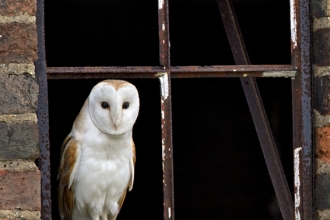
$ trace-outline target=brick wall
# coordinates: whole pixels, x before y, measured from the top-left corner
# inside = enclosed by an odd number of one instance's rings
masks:
[[[313,28],[312,29],[312,41],[313,64],[314,86],[314,128],[315,169],[315,185],[314,196],[315,218],[317,220],[326,220],[330,219],[330,0],[313,0],[311,5],[312,11],[311,10]]]
[[[39,156],[37,116],[36,115],[39,90],[35,75],[35,68],[34,63],[37,59],[37,41],[36,18],[36,0],[1,0],[0,3],[0,219],[40,219],[40,173],[34,162]]]

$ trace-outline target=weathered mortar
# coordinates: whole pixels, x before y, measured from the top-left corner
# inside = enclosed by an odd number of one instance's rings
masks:
[[[32,220],[36,220],[40,219],[40,212],[35,211],[31,211],[13,210],[0,210],[0,219],[3,220],[26,220],[24,219]]]

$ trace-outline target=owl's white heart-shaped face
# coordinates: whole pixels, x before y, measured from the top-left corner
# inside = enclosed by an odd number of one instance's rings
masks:
[[[89,96],[89,111],[93,122],[98,129],[104,133],[114,135],[120,135],[126,133],[131,130],[135,122],[138,115],[139,109],[139,98],[137,90],[135,86],[125,81],[119,80],[106,80],[97,84],[92,90]]]

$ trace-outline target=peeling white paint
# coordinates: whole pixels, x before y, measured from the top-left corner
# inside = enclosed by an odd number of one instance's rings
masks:
[[[171,218],[171,209],[172,208],[168,207],[168,218]]]
[[[163,139],[162,141],[162,164],[163,171],[164,173],[164,168],[165,154],[166,156],[165,151],[165,143]]]
[[[262,77],[279,77],[292,78],[296,77],[297,73],[297,71],[267,71],[262,73]]]
[[[169,87],[168,80],[168,75],[165,71],[164,73],[157,73],[156,76],[158,76],[160,80],[161,87],[161,91],[162,97],[164,98],[164,102],[168,97],[169,91],[168,85]]]
[[[291,40],[293,44],[293,46],[294,50],[297,46],[297,28],[296,11],[296,7],[295,9],[294,4],[295,0],[290,0],[290,17],[291,33]]]
[[[302,150],[302,148],[301,147],[294,149],[294,177],[295,193],[294,197],[295,205],[295,218],[296,220],[300,220],[301,219],[299,209],[301,200],[300,195],[300,168],[299,170],[300,162],[300,153]]]
[[[165,31],[165,24],[163,22],[162,26],[162,30]]]
[[[158,9],[161,10],[163,8],[164,0],[158,0]]]

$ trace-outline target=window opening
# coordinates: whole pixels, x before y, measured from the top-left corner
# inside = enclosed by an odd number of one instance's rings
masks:
[[[233,54],[228,53],[229,44],[220,45],[216,41],[213,48],[209,45],[210,33],[205,31],[206,40],[202,39],[202,44],[198,45],[199,41],[191,41],[191,47],[199,48],[205,56],[194,56],[195,52],[185,45],[184,38],[189,42],[189,36],[186,38],[178,35],[180,28],[180,20],[176,24],[173,19],[179,19],[180,3],[186,1],[159,0],[158,4],[145,0],[138,0],[143,9],[135,8],[140,17],[134,14],[128,19],[141,18],[138,22],[124,26],[109,22],[102,8],[90,24],[84,17],[74,21],[75,17],[70,17],[70,11],[74,15],[87,9],[92,9],[87,13],[95,11],[98,6],[90,7],[93,2],[85,0],[75,1],[62,1],[57,6],[50,2],[45,2],[46,19],[44,22],[44,0],[39,0],[37,17],[39,42],[39,59],[36,65],[37,74],[41,91],[39,99],[39,118],[41,154],[39,165],[42,172],[42,219],[52,219],[50,190],[54,190],[50,176],[51,149],[49,143],[48,102],[47,79],[49,84],[49,91],[54,91],[62,88],[60,81],[66,79],[73,79],[74,84],[81,84],[86,79],[90,79],[123,78],[133,80],[133,78],[142,78],[142,84],[147,85],[147,78],[159,78],[161,95],[160,101],[161,133],[163,180],[163,219],[174,219],[175,213],[174,198],[181,193],[175,194],[173,176],[177,171],[173,165],[173,159],[176,149],[172,144],[172,95],[175,104],[175,78],[206,78],[241,77],[242,86],[256,84],[254,77],[290,77],[292,83],[293,141],[294,163],[297,167],[294,168],[294,198],[295,202],[294,211],[295,218],[311,219],[312,213],[312,171],[310,85],[309,25],[308,0],[280,2],[270,1],[269,4],[275,3],[290,5],[291,9],[282,13],[290,20],[291,30],[287,31],[288,21],[277,27],[282,36],[287,36],[276,41],[277,35],[272,33],[273,29],[257,29],[256,33],[265,33],[266,37],[262,38],[253,38],[249,31],[249,25],[244,17],[244,4],[254,3],[263,6],[264,1],[255,0],[247,1],[241,0],[233,1],[246,45],[253,65],[249,64],[248,60],[244,60],[244,49],[237,53],[240,45],[233,46],[238,40],[231,41]],[[103,27],[110,23],[116,25],[108,32],[112,34],[133,33],[139,34],[135,39],[115,38],[104,43],[100,39],[104,36],[96,36],[96,32],[102,33]],[[130,6],[135,5],[130,1],[120,3],[116,0],[111,2],[122,11],[131,10]],[[224,28],[220,25],[215,34],[221,41],[225,29],[229,38],[236,35],[228,28]],[[63,19],[56,23],[52,16],[55,11],[63,12]],[[281,210],[285,219],[291,219],[293,204],[288,206],[289,212]],[[266,54],[273,49],[282,51],[280,57],[274,57],[274,53]],[[213,15],[221,13],[214,10],[207,17],[213,22]],[[271,44],[267,37],[273,37],[278,45]],[[188,10],[194,11],[195,0],[189,5]],[[250,91],[250,96],[258,96],[258,91]],[[250,106],[253,111],[256,101],[250,101]],[[112,39],[113,35],[104,35],[106,40]],[[88,22],[85,30],[80,23]],[[182,24],[181,28],[188,28],[190,24]],[[218,0],[217,3],[226,3],[228,0]],[[79,12],[73,8],[74,4],[78,5]],[[243,57],[243,61],[237,61],[237,56]],[[47,66],[45,52],[45,41],[47,52]],[[207,4],[216,2],[211,0],[204,3]],[[99,4],[109,4],[101,0]],[[149,7],[151,12],[143,12]],[[158,26],[156,15],[158,7]],[[140,33],[135,27],[142,28]],[[234,66],[233,59],[239,64]],[[226,27],[226,19],[223,19],[224,25]],[[255,116],[262,113],[251,113]],[[173,4],[173,10],[168,7]],[[146,31],[151,34],[146,37]],[[171,30],[171,48],[170,45],[170,34]],[[199,45],[206,45],[205,49]],[[287,50],[291,47],[291,54]],[[209,49],[213,53],[206,53]],[[44,40],[44,27],[46,32]],[[273,6],[268,8],[273,11]],[[171,91],[172,81],[174,86]],[[290,192],[285,195],[290,197]],[[279,89],[282,84],[278,83]],[[60,10],[51,11],[56,8]],[[156,32],[158,28],[158,39]],[[260,12],[260,16],[265,15]]]

